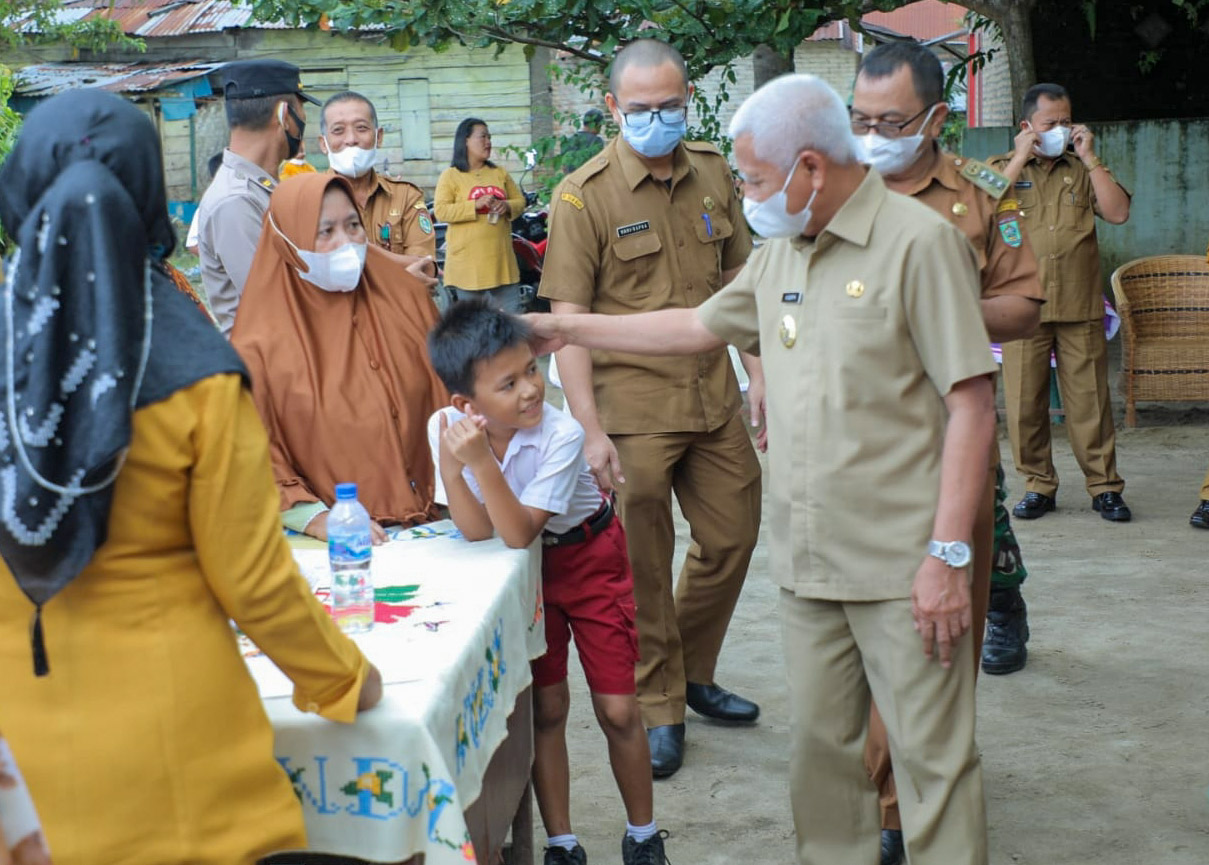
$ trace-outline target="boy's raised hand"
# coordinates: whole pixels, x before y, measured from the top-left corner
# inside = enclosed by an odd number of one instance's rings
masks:
[[[485,459],[493,459],[486,432],[487,419],[478,415],[470,415],[450,426],[446,414],[442,412],[439,418],[442,469],[461,471],[462,466],[469,466],[473,469]]]

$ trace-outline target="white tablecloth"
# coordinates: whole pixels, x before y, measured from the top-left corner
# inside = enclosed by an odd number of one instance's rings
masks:
[[[448,521],[402,532],[395,541],[374,550],[375,624],[371,631],[354,639],[382,672],[386,686],[382,703],[347,726],[297,711],[290,702],[291,684],[266,657],[249,648],[248,660],[276,734],[276,756],[289,775],[303,807],[310,849],[379,861],[400,861],[422,851],[429,865],[472,862],[475,858],[463,812],[480,795],[483,775],[494,751],[506,736],[506,723],[519,693],[531,683],[529,661],[546,651],[540,591],[540,549],[509,550],[498,540],[467,544]],[[325,549],[297,548],[294,555],[320,598],[326,601],[330,577]]]

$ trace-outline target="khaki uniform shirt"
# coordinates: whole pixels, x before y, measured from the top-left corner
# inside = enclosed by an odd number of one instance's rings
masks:
[[[425,202],[423,191],[412,183],[385,176],[373,171],[375,184],[364,208],[360,208],[363,223],[370,241],[391,252],[403,255],[436,257],[436,242],[432,220]]]
[[[234,323],[236,312],[260,237],[271,194],[278,182],[252,162],[226,149],[223,155],[223,162],[199,204],[198,213],[198,250],[203,286],[211,309],[222,333],[228,337]]]
[[[949,221],[968,238],[977,255],[981,279],[982,299],[1003,296],[1020,296],[1044,303],[1045,297],[1038,278],[1037,261],[1025,232],[1021,229],[1018,204],[1008,194],[997,199],[962,175],[962,169],[970,164],[970,160],[941,151],[932,172],[910,194]],[[991,467],[1000,464],[999,444],[993,441],[991,449]]]
[[[553,195],[540,295],[590,308],[592,312],[622,315],[661,309],[696,307],[720,290],[722,272],[742,265],[753,247],[727,162],[711,144],[686,141],[676,148],[671,186],[654,178],[629,145],[615,138],[603,151],[565,179]],[[616,352],[593,351],[595,401],[603,430],[610,434],[713,431],[728,421],[740,409],[741,399],[727,350],[681,357],[646,357]]]
[[[1047,301],[1042,311],[1042,322],[1083,322],[1103,319],[1104,313],[1103,284],[1095,221],[1098,209],[1089,172],[1077,156],[1068,151],[1052,162],[1034,155],[1025,165],[1011,193],[1019,204],[1025,229],[1038,260],[1040,281]],[[990,163],[1001,170],[1010,160],[1015,151],[991,158]]]
[[[771,570],[780,584],[800,597],[850,601],[872,601],[907,598],[931,537],[937,505],[946,415],[943,399],[957,383],[995,371],[978,302],[979,280],[976,255],[966,239],[926,206],[889,191],[873,170],[816,239],[774,239],[760,248],[734,282],[699,308],[700,319],[711,332],[744,350],[761,353],[768,388]]]

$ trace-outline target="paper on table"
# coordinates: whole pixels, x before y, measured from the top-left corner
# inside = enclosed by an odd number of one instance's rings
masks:
[[[354,635],[354,641],[379,668],[385,685],[419,682],[455,659],[457,647],[464,643],[461,630],[475,627],[476,616],[458,615],[458,611],[479,606],[483,577],[459,568],[458,563],[465,551],[464,543],[442,533],[426,536],[430,542],[418,546],[402,538],[374,548],[372,575],[376,590],[374,627],[367,633]],[[291,681],[245,637],[241,637],[241,646],[262,698],[288,697],[294,692]],[[327,605],[330,585],[330,565],[324,549],[296,548],[292,551],[302,574],[319,599]]]

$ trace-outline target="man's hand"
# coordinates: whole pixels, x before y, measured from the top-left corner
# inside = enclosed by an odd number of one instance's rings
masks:
[[[406,270],[418,279],[425,287],[430,288],[437,284],[436,271],[436,267],[435,262],[431,256],[422,256],[424,257],[418,258],[406,267]]]
[[[542,356],[552,354],[570,343],[561,335],[558,316],[546,313],[530,313],[521,317],[531,330],[530,346],[536,356]]]
[[[1014,140],[1015,157],[1024,161],[1033,154],[1040,140],[1038,133],[1031,129],[1021,130],[1016,136]]]
[[[1087,126],[1079,124],[1072,127],[1071,138],[1076,154],[1082,161],[1086,162],[1094,156],[1094,134]]]
[[[324,542],[328,541],[327,523],[331,511],[325,511],[313,518],[305,527],[305,534],[316,539]],[[371,530],[371,541],[374,546],[382,545],[388,541],[389,537],[380,524],[375,521],[371,520],[370,526]]]
[[[917,572],[912,589],[912,606],[915,628],[922,638],[924,655],[931,660],[936,646],[938,646],[941,666],[950,668],[954,643],[971,627],[972,612],[970,592],[966,569],[949,568],[943,561],[928,555]]]
[[[494,460],[486,432],[487,419],[478,415],[472,415],[462,419],[450,426],[444,411],[439,418],[442,466],[445,471],[446,456],[450,457],[449,470],[456,466],[459,473],[462,466],[468,466],[473,470],[487,460]]]
[[[624,483],[625,479],[621,471],[619,456],[615,446],[609,437],[602,431],[598,430],[591,433],[586,432],[584,448],[585,458],[600,488],[605,492],[613,491],[617,483]]]
[[[761,452],[767,452],[766,393],[766,383],[763,376],[753,377],[749,375],[749,380],[747,392],[751,426],[757,430],[756,441],[756,447]]]

